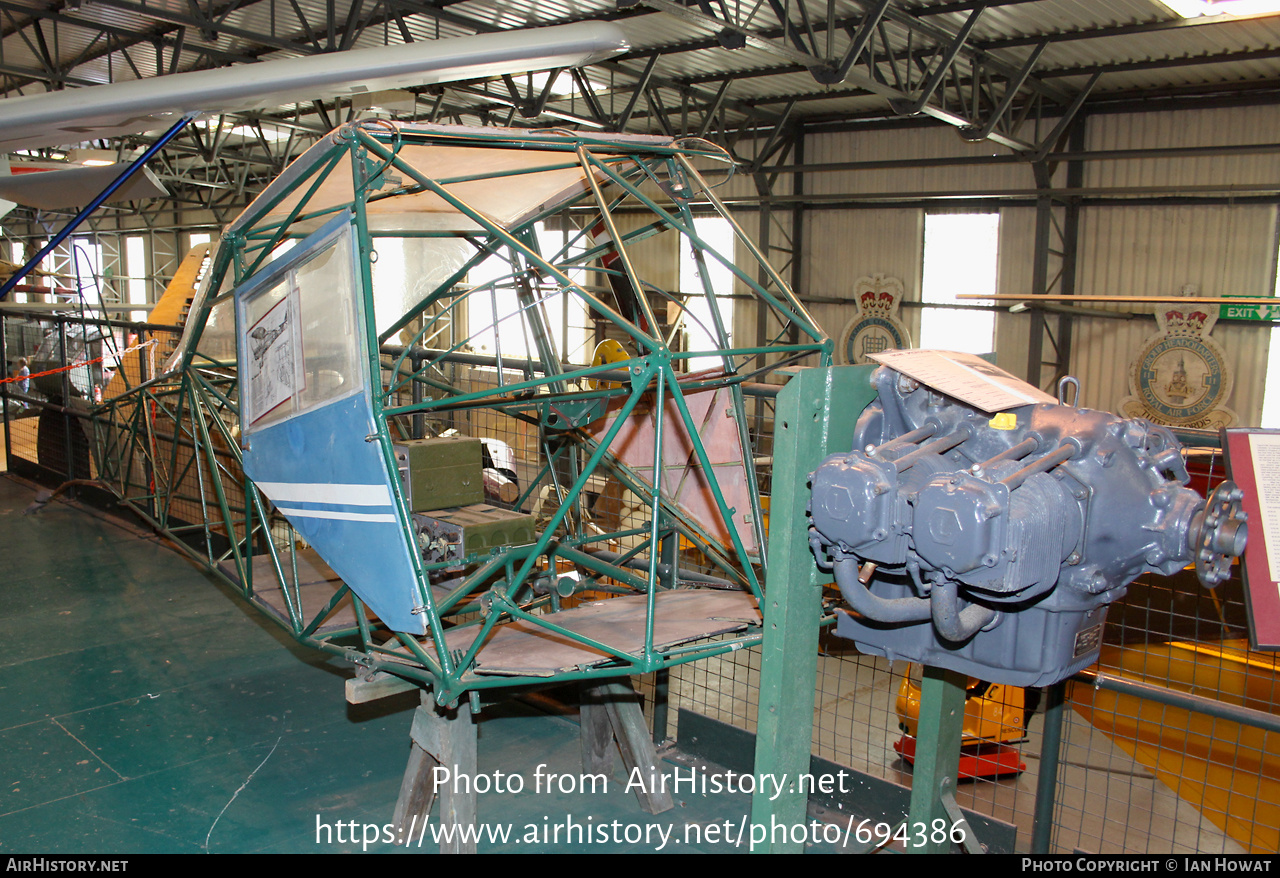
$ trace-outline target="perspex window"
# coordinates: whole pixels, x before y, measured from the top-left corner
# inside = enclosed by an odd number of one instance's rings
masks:
[[[242,420],[247,433],[364,390],[363,349],[352,227],[348,221],[335,221],[314,234],[249,280],[238,294]]]

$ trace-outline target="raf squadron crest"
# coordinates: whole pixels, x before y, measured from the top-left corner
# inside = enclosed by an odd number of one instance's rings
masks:
[[[855,287],[856,312],[842,333],[837,351],[837,358],[842,364],[857,365],[871,363],[869,356],[893,349],[903,349],[911,346],[910,333],[897,315],[898,305],[903,294],[903,284],[898,278],[876,275],[859,279]]]
[[[1231,393],[1231,379],[1223,349],[1208,335],[1218,317],[1199,310],[1166,309],[1156,313],[1158,332],[1144,341],[1138,356],[1130,368],[1130,396],[1121,401],[1121,409],[1126,416],[1146,418],[1154,422],[1171,426],[1202,429],[1216,429],[1236,423],[1236,414],[1223,405]]]

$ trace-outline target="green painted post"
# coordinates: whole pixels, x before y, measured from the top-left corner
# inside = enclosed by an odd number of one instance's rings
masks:
[[[1043,716],[1043,727],[1040,768],[1037,782],[1036,803],[1031,846],[1031,852],[1037,854],[1050,854],[1052,843],[1054,807],[1060,761],[1066,697],[1066,682],[1062,681],[1045,688],[1046,705]]]
[[[966,686],[965,674],[926,666],[923,671],[915,763],[913,767],[911,798],[906,829],[907,849],[913,853],[949,853],[952,848],[951,836],[952,822],[944,805],[944,796],[954,799],[958,771]]]
[[[809,499],[808,476],[828,454],[850,450],[857,418],[875,396],[869,381],[872,367],[845,366],[803,369],[778,393],[774,427],[774,456],[765,598],[755,769],[757,776],[770,775],[785,782],[784,791],[773,797],[771,784],[752,798],[752,825],[766,836],[754,849],[760,852],[803,852],[803,844],[792,841],[791,827],[807,823],[807,795],[800,790],[799,777],[809,773],[815,696],[822,581],[830,579],[819,574],[809,548],[806,510]]]

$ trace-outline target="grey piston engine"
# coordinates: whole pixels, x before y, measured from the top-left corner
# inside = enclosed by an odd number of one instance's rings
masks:
[[[1062,405],[1027,405],[994,418],[882,366],[872,377],[880,397],[859,419],[853,452],[829,456],[812,475],[810,542],[820,567],[831,570],[853,613],[838,613],[837,634],[854,640],[862,651],[951,669],[991,682],[1027,686],[1047,685],[1091,664],[1098,656],[1106,608],[1142,572],[1170,575],[1194,561],[1202,581],[1210,587],[1228,576],[1232,557],[1242,553],[1247,533],[1237,487],[1225,482],[1208,503],[1190,488],[1180,445],[1169,430],[1146,421]]]

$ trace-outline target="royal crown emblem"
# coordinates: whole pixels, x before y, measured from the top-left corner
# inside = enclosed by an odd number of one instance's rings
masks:
[[[1166,308],[1155,313],[1157,332],[1144,341],[1129,371],[1130,396],[1121,401],[1120,409],[1126,416],[1141,417],[1164,425],[1201,429],[1216,429],[1234,424],[1237,415],[1224,405],[1231,393],[1231,378],[1224,351],[1209,335],[1218,317],[1199,310]]]
[[[1169,310],[1164,312],[1164,318],[1163,323],[1166,329],[1166,334],[1171,337],[1185,337],[1200,336],[1204,334],[1208,314],[1200,311],[1194,311],[1185,314],[1178,310]]]
[[[870,363],[869,355],[880,353],[886,350],[911,347],[910,333],[897,316],[898,306],[903,294],[903,285],[900,279],[883,275],[860,277],[855,286],[854,295],[855,313],[843,330],[836,353],[837,360],[843,364],[858,365]]]
[[[889,292],[876,292],[868,290],[859,296],[859,301],[862,313],[866,315],[875,315],[883,317],[889,317],[893,315],[897,305],[897,297]]]

